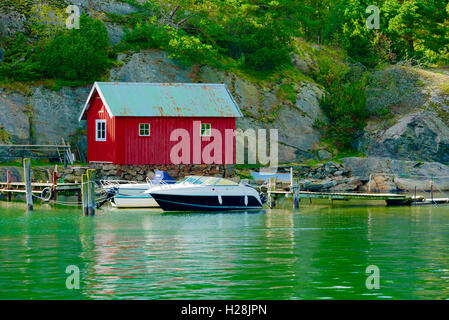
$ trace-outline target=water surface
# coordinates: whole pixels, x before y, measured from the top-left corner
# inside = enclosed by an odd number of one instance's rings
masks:
[[[270,210],[253,213],[165,214],[157,210],[99,210],[96,217],[83,217],[79,208],[38,206],[33,213],[26,212],[25,204],[0,202],[0,299],[422,299],[449,299],[449,207],[418,207],[348,206],[331,208],[327,205],[315,206],[303,206],[298,210]],[[67,290],[65,269],[70,265],[76,265],[81,270],[81,286],[79,290]],[[380,289],[367,290],[365,283],[367,277],[365,270],[368,265],[376,265],[380,271]]]

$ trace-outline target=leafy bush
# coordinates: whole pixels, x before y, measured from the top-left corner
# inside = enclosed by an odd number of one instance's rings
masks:
[[[7,143],[11,142],[11,138],[12,138],[10,134],[7,132],[1,127],[0,128],[0,143]]]
[[[197,37],[186,34],[183,30],[168,26],[161,26],[155,23],[154,19],[145,23],[136,25],[134,29],[126,34],[125,39],[125,44],[120,45],[116,48],[120,50],[133,48],[134,49],[156,48],[165,50],[169,53],[171,57],[187,64],[194,63],[216,65],[217,63],[218,52],[211,45],[205,44]]]
[[[290,41],[288,33],[277,24],[270,21],[260,26],[251,24],[246,28],[246,32],[238,33],[241,36],[237,38],[236,44],[241,47],[242,54],[245,58],[245,67],[259,71],[272,70],[289,61],[289,55],[291,48],[289,47]]]
[[[315,123],[318,127],[324,130],[326,137],[334,140],[337,146],[343,149],[351,149],[351,143],[358,132],[364,129],[368,115],[366,108],[365,81],[360,81],[350,80],[349,82],[337,83],[328,88],[328,93],[320,102],[322,109],[329,119],[328,125],[322,122]]]
[[[317,56],[318,71],[316,69],[314,74],[316,81],[326,87],[330,86],[335,83],[342,82],[345,77],[351,68],[345,63],[341,62],[339,58],[330,53],[319,52]]]
[[[318,120],[315,122],[315,126],[322,130],[326,138],[333,140],[338,147],[343,150],[351,148],[351,143],[358,132],[364,129],[369,114],[366,104],[366,92],[367,82],[365,74],[357,76],[350,74],[348,66],[335,60],[328,56],[320,55],[318,61],[320,70],[317,75],[317,80],[326,87],[327,93],[320,101],[320,105],[323,111],[329,119],[328,123]]]
[[[44,46],[40,56],[40,60],[47,76],[57,79],[70,80],[96,80],[106,68],[108,64],[108,52],[109,42],[106,28],[102,21],[92,19],[83,14],[80,19],[80,29],[74,29],[60,33],[53,39]]]
[[[286,100],[289,101],[294,104],[295,102],[296,104],[296,93],[292,85],[290,84],[281,84],[277,93],[277,97],[282,100]]]
[[[38,57],[35,46],[28,41],[22,33],[17,33],[16,37],[5,42],[6,51],[0,64],[0,78],[4,79],[26,81],[33,80],[41,77],[42,69],[38,61]]]

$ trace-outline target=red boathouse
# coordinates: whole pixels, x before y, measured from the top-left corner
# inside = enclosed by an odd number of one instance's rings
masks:
[[[198,164],[202,163],[233,164],[235,160],[235,139],[233,135],[235,128],[235,119],[243,115],[225,84],[192,84],[188,83],[176,84],[95,82],[78,121],[87,120],[87,163],[97,162],[135,165],[154,164]]]

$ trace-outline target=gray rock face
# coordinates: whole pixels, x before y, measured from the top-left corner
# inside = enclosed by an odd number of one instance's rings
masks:
[[[110,81],[135,82],[154,82],[158,83],[163,82],[182,82],[189,83],[193,81],[189,78],[190,68],[183,67],[173,60],[169,58],[167,52],[152,50],[146,50],[128,56],[122,54],[117,59],[125,64],[121,67],[112,69],[110,73]]]
[[[305,83],[298,92],[295,107],[287,106],[282,106],[274,123],[273,127],[279,129],[279,142],[296,149],[294,158],[285,156],[280,153],[280,161],[291,161],[304,159],[313,157],[311,150],[320,139],[320,134],[313,126],[314,122],[317,118],[324,119],[324,116],[320,108],[319,103],[320,98],[323,93],[317,86],[311,83]]]
[[[119,14],[122,15],[132,14],[130,13],[136,12],[136,8],[125,2],[117,0],[72,0],[71,4],[76,5],[85,10],[88,9],[94,10],[99,12]]]
[[[9,93],[4,89],[0,88],[0,128],[4,130],[12,136],[12,142],[19,143],[24,143],[29,141],[30,135],[30,125],[28,116],[26,113],[26,97],[19,93]]]
[[[449,97],[443,89],[448,82],[449,78],[442,73],[402,66],[393,66],[374,73],[367,91],[367,105],[370,111],[374,113],[379,110],[388,110],[394,117],[390,120],[383,123],[370,122],[361,137],[354,142],[354,147],[370,156],[398,159],[428,161],[434,161],[449,164]]]
[[[17,12],[13,11],[6,12],[0,9],[0,36],[8,37],[12,35],[17,32],[24,32],[25,28],[24,26],[26,19],[25,15]]]
[[[121,26],[116,24],[110,23],[105,23],[105,25],[107,29],[110,45],[113,46],[121,42],[122,39],[125,33]]]
[[[418,86],[419,80],[419,76],[410,70],[399,66],[393,66],[373,73],[371,82],[367,90],[367,107],[369,111],[374,112],[377,110],[384,108],[391,108],[392,112],[403,112],[404,110],[410,110],[423,105],[426,101],[426,94],[423,88]]]
[[[345,166],[350,169],[353,176],[358,176],[362,181],[368,182],[371,174],[373,179],[380,179],[375,176],[381,176],[382,181],[378,181],[378,184],[382,184],[385,188],[381,191],[389,190],[388,188],[396,189],[411,190],[416,186],[418,191],[430,188],[430,180],[433,179],[436,190],[449,190],[449,166],[436,162],[401,161],[388,158],[372,157],[366,158],[350,157],[342,159]],[[386,189],[385,185],[390,185]]]
[[[320,160],[323,160],[332,158],[332,154],[326,150],[319,150],[318,152],[318,156]]]
[[[437,161],[443,163],[449,164],[449,128],[435,114],[426,111],[413,114],[402,118],[394,125],[386,130],[372,133],[365,133],[364,137],[359,143],[358,149],[372,156],[390,157],[396,159],[431,161]]]
[[[90,89],[85,87],[73,89],[65,87],[58,91],[54,91],[41,87],[33,88],[33,92],[29,99],[29,103],[33,106],[32,127],[32,142],[35,144],[49,144],[60,143],[63,137],[67,142],[70,135],[74,133],[85,124],[78,122],[78,118],[88,96]]]
[[[257,86],[242,79],[236,78],[234,82],[234,86],[235,98],[239,104],[240,108],[246,108],[251,109],[256,108],[260,105],[260,101],[261,97]]]

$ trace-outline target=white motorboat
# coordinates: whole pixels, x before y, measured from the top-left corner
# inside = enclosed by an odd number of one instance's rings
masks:
[[[156,187],[144,192],[151,195],[154,199],[164,211],[215,211],[236,210],[259,209],[263,206],[263,200],[257,191],[253,188],[246,185],[236,183],[230,180],[216,177],[192,176],[188,176],[174,184]]]
[[[114,195],[110,202],[114,207],[123,208],[139,208],[158,207],[158,204],[149,193],[145,193],[145,191],[165,185],[169,185],[175,183],[176,181],[164,171],[156,171],[153,180],[149,180],[145,183],[132,183],[120,184],[108,183],[104,184],[103,188],[109,191],[113,189]]]

